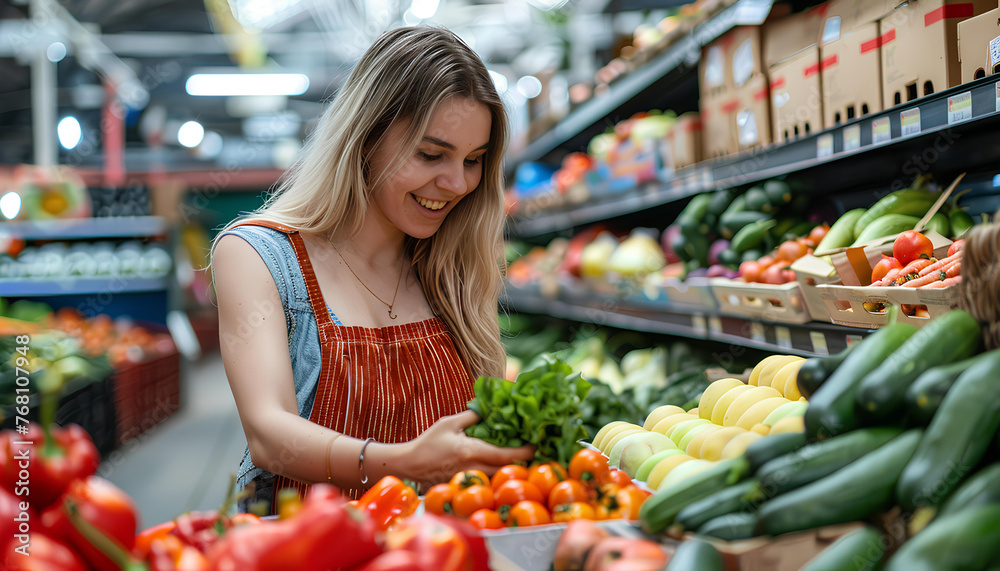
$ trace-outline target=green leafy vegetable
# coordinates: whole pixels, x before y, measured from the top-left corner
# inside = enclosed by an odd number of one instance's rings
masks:
[[[514,383],[501,379],[482,377],[476,380],[474,388],[476,396],[469,404],[469,408],[479,414],[481,421],[465,430],[468,435],[501,447],[514,447],[530,444],[536,446],[536,459],[547,461],[554,460],[566,464],[581,447],[577,442],[588,437],[581,416],[581,406],[592,386],[568,365],[555,357],[545,356],[538,367],[522,372]]]

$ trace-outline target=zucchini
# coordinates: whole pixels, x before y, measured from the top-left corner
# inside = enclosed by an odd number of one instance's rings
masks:
[[[995,568],[995,561],[1000,555],[1000,504],[972,507],[936,520],[904,544],[888,561],[884,571],[930,571],[965,570]]]
[[[844,360],[849,352],[855,345],[851,345],[835,355],[807,359],[797,373],[796,381],[799,392],[808,399],[816,392],[823,383]]]
[[[690,539],[682,542],[678,545],[665,571],[724,571],[722,556],[710,543],[696,539]]]
[[[744,456],[750,464],[750,473],[756,474],[761,467],[770,461],[795,451],[805,445],[807,440],[804,432],[769,435],[749,445],[745,451]]]
[[[724,217],[731,216],[738,213],[746,211],[746,197],[744,193],[735,197],[730,204],[720,216],[720,220]]]
[[[749,189],[746,193],[746,206],[748,210],[767,213],[772,213],[774,209],[763,187],[756,186]]]
[[[698,194],[692,198],[677,218],[685,217],[693,219],[700,222],[708,212],[712,198],[712,194]]]
[[[708,267],[709,240],[706,234],[700,232],[692,233],[688,233],[682,230],[681,234],[685,239],[682,246],[689,257],[688,261],[697,262],[699,267]],[[675,254],[677,251],[675,244]]]
[[[672,242],[671,245],[676,256],[683,262],[689,262],[691,258],[688,248],[688,239],[683,231],[678,233]]]
[[[749,463],[743,458],[733,458],[733,459],[717,462],[710,468],[673,485],[659,490],[645,501],[640,508],[639,517],[643,530],[651,534],[660,534],[670,526],[681,509],[694,502],[707,497],[743,479],[747,475]]]
[[[910,511],[919,505],[939,505],[944,498],[983,458],[1000,424],[1000,383],[996,383],[996,371],[1000,369],[1000,348],[986,354],[962,373],[948,392],[927,429],[925,437],[915,455],[901,475],[896,493],[900,506]]]
[[[905,189],[889,194],[878,201],[862,216],[856,221],[853,230],[855,241],[859,238],[869,226],[879,219],[892,214],[913,216],[919,219],[925,215],[937,199],[938,195],[922,190]]]
[[[749,479],[719,491],[682,509],[676,517],[676,523],[684,530],[697,530],[714,518],[731,513],[756,511],[760,504],[765,498],[758,481],[754,479]]]
[[[755,531],[758,521],[756,512],[741,512],[726,514],[715,518],[709,521],[697,530],[697,534],[727,541],[733,541],[753,538],[759,535]]]
[[[742,253],[748,250],[756,248],[764,243],[768,230],[777,223],[772,219],[767,219],[754,222],[740,229],[732,239],[731,248],[737,252]]]
[[[852,247],[860,247],[877,239],[894,235],[914,228],[919,221],[919,217],[902,214],[888,214],[874,221],[866,227],[852,245]]]
[[[764,503],[758,511],[760,530],[771,536],[830,525],[850,522],[865,518],[890,505],[897,480],[919,444],[922,434],[922,430],[914,429],[903,433],[874,451],[826,477]]]
[[[719,263],[728,267],[737,267],[741,262],[741,255],[729,248],[727,248],[719,253],[718,258]]]
[[[717,217],[722,215],[725,212],[732,202],[734,198],[734,193],[730,190],[719,190],[711,194],[711,201],[710,201],[707,209],[708,213]]]
[[[858,220],[867,210],[860,208],[846,212],[835,222],[821,242],[817,245],[816,252],[822,252],[846,247],[851,245],[855,239],[854,232],[854,226]]]
[[[976,352],[981,342],[982,334],[978,322],[967,312],[957,309],[932,320],[911,337],[875,370],[865,376],[858,387],[857,396],[857,405],[862,414],[876,423],[894,417],[903,406],[907,389],[922,373],[934,367],[966,359]]]
[[[879,427],[855,430],[824,441],[810,444],[798,450],[775,459],[763,465],[757,473],[761,488],[768,497],[774,497],[813,482],[835,472],[880,447],[901,433],[900,429]]]
[[[926,225],[926,230],[934,230],[942,236],[947,237],[951,236],[951,231],[949,217],[944,213],[939,211],[932,216],[928,221]]]
[[[994,463],[977,472],[962,483],[942,505],[937,517],[945,517],[976,505],[1000,504],[1000,463]]]
[[[921,374],[908,389],[905,398],[908,415],[911,420],[921,425],[929,424],[940,405],[945,395],[957,379],[977,358],[973,357],[948,365],[935,367]]]
[[[748,211],[744,211],[732,214],[727,213],[722,215],[720,219],[720,233],[723,239],[731,239],[744,227],[752,223],[772,218],[768,215],[760,212]]]
[[[806,432],[809,437],[822,440],[854,429],[858,424],[855,412],[855,405],[857,388],[863,378],[876,368],[917,331],[912,325],[901,323],[894,323],[880,329],[868,337],[849,353],[843,361],[816,392],[810,398],[810,404],[804,416]]]
[[[869,525],[865,525],[842,536],[804,566],[801,571],[873,571],[879,568],[883,559],[888,542],[877,529]]]
[[[950,230],[953,238],[960,238],[970,229],[976,224],[973,218],[968,212],[959,208],[956,208],[949,213]]]
[[[790,187],[786,182],[777,180],[766,181],[763,187],[769,201],[773,205],[778,206],[790,203],[792,201],[793,195]]]

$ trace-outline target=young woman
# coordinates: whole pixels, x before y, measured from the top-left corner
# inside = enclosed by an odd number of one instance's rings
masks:
[[[289,486],[302,490],[311,482],[333,482],[355,497],[387,473],[423,483],[443,481],[460,469],[480,469],[490,473],[503,464],[532,458],[532,448],[502,449],[465,436],[464,429],[479,420],[468,408],[474,379],[483,375],[503,377],[505,360],[496,315],[501,276],[503,205],[501,164],[507,140],[506,113],[486,69],[476,54],[453,33],[439,28],[413,27],[388,31],[369,48],[318,123],[303,154],[277,192],[259,211],[230,225],[216,240],[213,263],[220,316],[222,356],[249,446],[238,475],[241,485],[256,482],[254,501],[273,500],[276,490]]]

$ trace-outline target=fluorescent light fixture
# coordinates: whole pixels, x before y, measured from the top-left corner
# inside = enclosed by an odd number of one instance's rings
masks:
[[[529,75],[520,78],[517,83],[517,90],[528,99],[534,98],[541,94],[542,88],[541,82],[538,78]]]
[[[178,141],[181,145],[190,148],[196,147],[204,140],[205,132],[203,126],[199,123],[195,121],[188,121],[181,125],[177,135]]]
[[[22,200],[19,194],[13,190],[0,197],[0,213],[6,218],[11,220],[17,217],[21,208]]]
[[[186,83],[186,92],[193,96],[294,96],[304,94],[309,88],[309,79],[305,74],[289,73],[201,73],[190,76]]]
[[[61,42],[54,42],[48,46],[46,50],[46,56],[49,61],[55,63],[62,61],[67,54],[67,46]]]
[[[439,0],[413,0],[409,11],[416,17],[420,19],[428,19],[434,16],[437,11],[439,4]]]
[[[57,135],[61,145],[67,150],[71,150],[78,145],[82,138],[82,130],[79,122],[74,116],[67,116],[60,120],[57,126]]]
[[[498,94],[503,94],[507,91],[508,87],[508,80],[504,75],[494,71],[490,70],[489,73],[492,79],[497,90]]]

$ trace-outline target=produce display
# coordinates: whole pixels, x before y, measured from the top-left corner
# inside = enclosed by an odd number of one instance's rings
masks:
[[[106,277],[132,277],[155,278],[169,275],[172,265],[172,259],[168,251],[161,245],[153,243],[147,245],[137,241],[127,241],[119,244],[104,241],[95,243],[75,242],[70,245],[59,243],[50,243],[37,247],[24,247],[17,256],[0,256],[0,280],[29,280]]]

